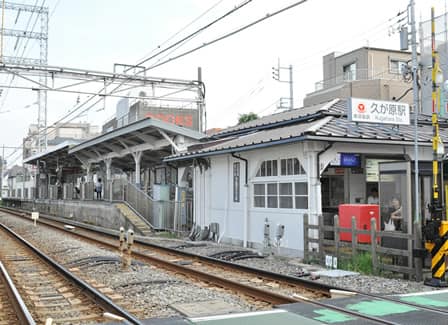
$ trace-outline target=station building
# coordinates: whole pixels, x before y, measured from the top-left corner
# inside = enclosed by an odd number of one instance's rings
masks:
[[[304,256],[304,224],[306,215],[310,224],[318,224],[320,214],[329,225],[340,204],[365,204],[372,187],[380,190],[380,208],[386,207],[394,196],[399,196],[403,204],[404,226],[401,231],[412,232],[413,200],[412,181],[415,141],[414,125],[399,125],[357,122],[349,120],[347,99],[335,99],[327,102],[275,114],[219,131],[207,137],[200,132],[152,118],[145,118],[120,127],[78,144],[64,144],[28,158],[25,163],[35,166],[38,171],[36,178],[36,195],[32,200],[14,199],[24,207],[115,228],[126,218],[131,219],[137,215],[152,228],[187,232],[194,226],[204,229],[214,223],[217,241],[261,249],[267,244],[278,247],[280,254]],[[419,183],[421,215],[427,218],[431,189],[432,129],[430,116],[419,115],[418,122]],[[95,198],[94,185],[101,177],[103,185],[101,202]],[[443,142],[448,143],[447,120],[441,120],[440,127]],[[388,166],[390,175],[381,181],[381,166]],[[102,217],[93,221],[86,216],[102,213]],[[317,238],[318,233],[310,231],[309,236]],[[121,203],[129,207],[133,215],[123,207]],[[265,225],[269,225],[270,231],[266,234]],[[392,176],[391,166],[396,169]]]
[[[348,117],[348,100],[335,99],[328,102],[275,114],[224,130],[211,136],[204,142],[191,146],[187,152],[167,157],[163,161],[183,165],[190,164],[193,169],[194,207],[194,222],[201,227],[208,227],[213,223],[219,224],[219,240],[249,247],[263,248],[268,240],[286,254],[304,256],[304,215],[308,216],[310,224],[317,224],[319,214],[332,218],[337,213],[339,204],[354,204],[367,203],[367,198],[372,188],[380,188],[380,208],[386,207],[394,196],[400,196],[403,206],[403,231],[412,232],[412,203],[411,178],[414,158],[415,132],[414,126],[355,122]],[[418,142],[421,215],[428,216],[427,206],[431,192],[432,126],[429,116],[420,115],[418,119]],[[380,167],[389,161],[389,175],[380,182]],[[446,121],[441,121],[442,141],[446,143],[448,134]],[[269,224],[270,232],[265,237],[265,224]]]
[[[187,125],[190,119],[196,120],[190,111],[180,119],[170,118],[178,113],[156,110],[142,102],[117,108],[117,116],[103,127],[103,134],[81,143],[62,145],[47,152],[37,154],[24,161],[37,169],[36,194],[32,199],[35,208],[37,200],[48,207],[62,204],[72,206],[55,211],[63,215],[77,215],[77,208],[89,206],[83,213],[90,214],[99,205],[106,212],[102,220],[103,225],[116,226],[107,219],[126,216],[125,209],[121,209],[119,214],[111,213],[114,202],[123,202],[153,228],[186,231],[194,226],[203,229],[212,227],[219,241],[257,248],[273,245],[282,253],[303,256],[304,251],[314,247],[304,247],[304,221],[316,225],[323,214],[325,223],[330,224],[340,204],[365,204],[372,189],[378,188],[380,193],[380,207],[386,209],[393,197],[399,197],[403,205],[404,225],[401,231],[412,232],[413,192],[411,178],[415,170],[415,145],[418,145],[420,202],[422,220],[430,215],[426,208],[430,200],[432,145],[432,128],[430,116],[422,114],[418,116],[417,138],[414,125],[402,125],[356,122],[349,118],[348,98],[353,95],[392,102],[400,98],[405,102],[410,103],[409,83],[401,79],[403,66],[409,58],[410,53],[368,48],[362,48],[343,55],[330,54],[324,57],[324,80],[314,93],[308,94],[304,107],[267,116],[206,135],[197,131],[195,124]],[[102,201],[95,201],[94,184],[101,178],[103,183]],[[440,126],[442,141],[447,144],[447,120],[441,119]],[[314,230],[307,234],[313,237],[319,236]]]

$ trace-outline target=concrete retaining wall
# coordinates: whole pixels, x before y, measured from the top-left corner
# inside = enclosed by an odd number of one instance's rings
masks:
[[[25,210],[33,211],[38,211],[43,214],[46,214],[92,225],[116,230],[123,226],[125,229],[134,228],[131,223],[127,220],[113,204],[105,202],[91,201],[73,201],[51,200],[39,200],[35,201],[22,201],[21,207]]]

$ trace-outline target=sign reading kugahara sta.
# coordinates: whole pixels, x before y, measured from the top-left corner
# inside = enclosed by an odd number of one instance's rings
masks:
[[[408,104],[399,102],[375,100],[370,99],[348,98],[348,119],[355,122],[378,123],[385,124],[410,125],[410,109]]]

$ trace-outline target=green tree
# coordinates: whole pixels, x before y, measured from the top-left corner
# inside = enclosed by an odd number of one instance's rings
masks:
[[[255,120],[259,118],[257,114],[252,112],[250,112],[246,114],[239,114],[238,124],[242,124],[250,121]]]

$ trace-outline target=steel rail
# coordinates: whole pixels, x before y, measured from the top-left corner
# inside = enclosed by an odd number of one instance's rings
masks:
[[[230,270],[236,270],[248,273],[257,276],[261,276],[272,281],[279,281],[295,286],[299,285],[303,287],[314,291],[318,291],[322,294],[328,297],[330,296],[330,289],[344,290],[347,291],[346,289],[292,276],[285,275],[265,270],[233,263],[215,258],[182,251],[147,242],[136,238],[133,245],[138,244],[143,246],[149,248],[172,254],[179,255],[205,263],[222,266]],[[84,225],[77,222],[72,222],[68,220],[64,220],[64,224],[69,224],[77,227],[89,232],[98,234],[99,233],[110,238],[116,239],[118,235],[118,231],[94,230]],[[53,219],[53,218],[40,214],[40,218],[38,222],[40,222],[61,230],[66,231],[61,222]],[[1,206],[0,210],[7,211],[16,215],[21,216],[24,214],[31,214],[28,211],[2,207]],[[77,233],[74,234],[88,239],[92,239],[90,236]],[[108,243],[107,244],[115,248],[117,247]],[[51,221],[56,222],[56,224],[51,223]],[[45,218],[50,221],[46,222]]]
[[[17,317],[22,325],[37,325],[21,297],[19,293],[9,275],[7,271],[0,260],[0,282],[4,283],[6,290],[11,301]]]
[[[0,224],[0,228],[2,228],[18,241],[27,247],[59,273],[71,282],[72,282],[82,289],[82,290],[105,310],[122,317],[133,324],[143,325],[144,323],[121,307],[116,304],[103,294],[83,280],[77,277],[61,265],[45,254],[22,237],[8,227],[1,223]]]
[[[399,325],[397,323],[364,314],[322,302],[317,301],[304,297],[298,295],[288,296],[256,288],[200,271],[191,269],[182,265],[174,263],[139,252],[133,251],[133,255],[136,256],[141,260],[148,260],[152,265],[156,265],[165,269],[188,276],[192,276],[204,281],[219,285],[228,289],[237,291],[262,301],[270,303],[274,305],[278,305],[302,302],[329,309],[334,310],[363,319],[366,319],[380,324],[395,325]],[[113,248],[117,250],[117,245],[107,241],[96,239],[90,235],[77,232],[70,232],[70,234],[83,238],[89,241]],[[0,211],[7,211],[18,216],[23,217],[29,212],[18,212],[0,207]],[[46,222],[38,221],[45,225],[67,233],[65,228]],[[83,229],[94,233],[96,232],[89,229]],[[52,221],[60,223],[58,221],[52,220]],[[111,236],[111,234],[105,234]],[[220,260],[215,260],[221,262]]]
[[[302,302],[309,303],[317,306],[334,310],[379,323],[392,325],[399,324],[394,322],[367,315],[322,302],[298,295],[288,296],[252,287],[207,273],[189,268],[182,265],[171,262],[133,250],[132,254],[142,260],[146,260],[153,264],[168,270],[188,276],[194,276],[204,281],[214,283],[229,289],[234,290],[263,301],[276,305],[295,303]],[[254,275],[293,285],[300,285],[330,296],[330,289],[335,289],[383,300],[387,300],[415,307],[420,309],[448,314],[448,311],[429,308],[411,303],[399,301],[395,299],[346,289],[315,282],[291,276],[284,275],[264,270],[241,265],[209,257],[199,255],[161,246],[136,239],[134,242],[150,248],[198,260],[203,263],[216,264],[235,270],[247,272]],[[110,231],[93,230],[90,228],[77,222],[72,222],[64,220],[64,224],[71,224],[91,234],[76,232],[68,232],[71,234],[85,239],[94,243],[98,243],[113,249],[117,249],[117,244],[111,242],[92,237],[92,233],[104,235],[111,238],[117,239],[118,232]],[[66,230],[60,221],[56,220],[49,216],[42,215],[38,222],[67,233],[67,228]],[[1,207],[0,211],[4,211],[24,218],[30,212],[23,210]]]

